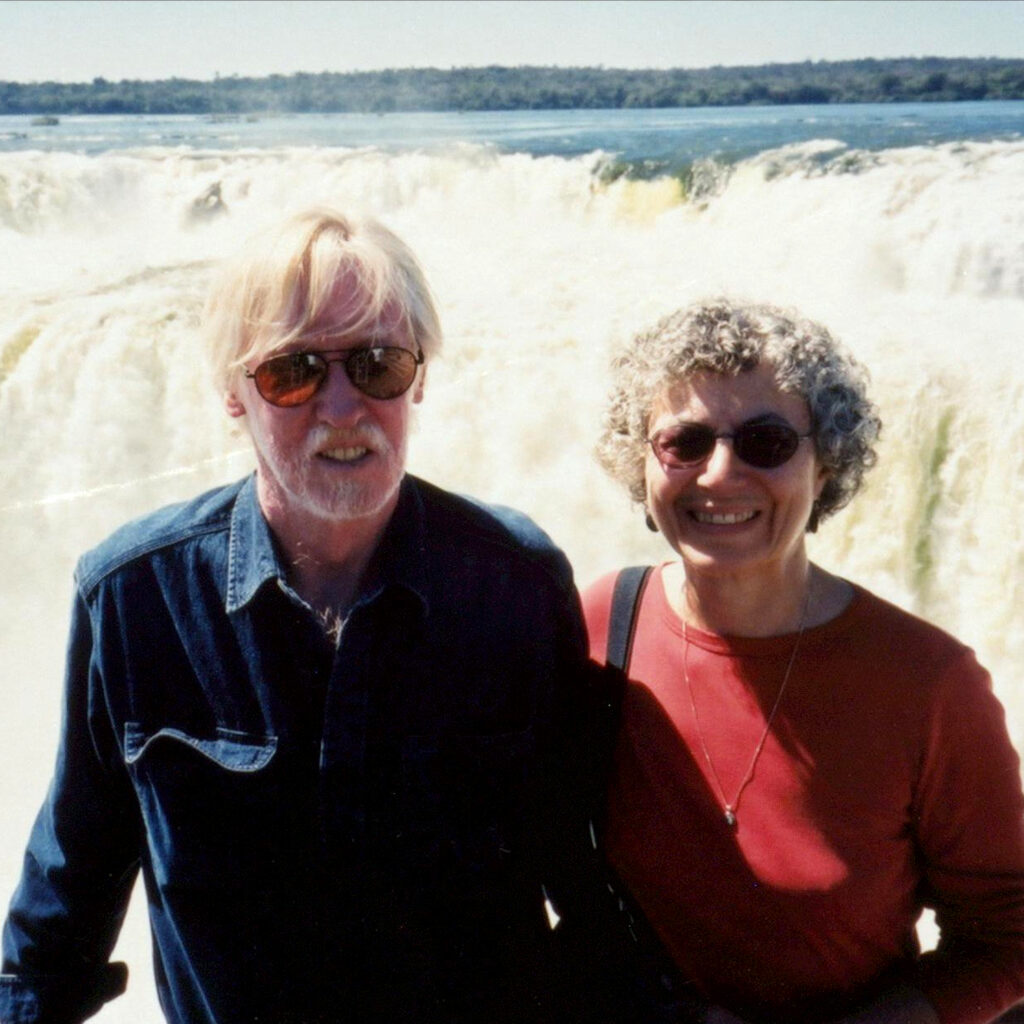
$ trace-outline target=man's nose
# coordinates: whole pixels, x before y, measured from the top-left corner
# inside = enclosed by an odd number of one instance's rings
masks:
[[[318,415],[321,420],[332,423],[345,423],[357,418],[365,411],[366,397],[351,381],[344,365],[338,360],[330,360],[328,364],[327,377],[315,397]]]

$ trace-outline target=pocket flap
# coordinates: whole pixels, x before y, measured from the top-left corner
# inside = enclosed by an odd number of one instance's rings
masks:
[[[125,762],[130,765],[135,764],[153,744],[164,741],[185,744],[223,768],[237,772],[253,772],[261,770],[272,760],[277,748],[277,738],[273,736],[260,736],[223,728],[216,729],[214,738],[202,738],[193,736],[180,729],[169,727],[148,734],[138,723],[128,722],[125,726]]]

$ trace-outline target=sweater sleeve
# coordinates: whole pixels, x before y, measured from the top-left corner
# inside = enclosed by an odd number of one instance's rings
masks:
[[[926,724],[925,747],[912,819],[923,863],[923,903],[934,908],[941,936],[937,949],[920,958],[916,984],[937,1009],[943,1024],[984,1024],[1024,997],[1024,800],[1021,789],[1020,762],[1007,733],[1003,707],[992,692],[990,677],[965,648],[941,680]]]
[[[5,1024],[69,1024],[86,1019],[125,988],[127,971],[124,965],[107,963],[120,928],[137,870],[136,828],[127,791],[128,782],[111,770],[116,750],[96,676],[91,618],[85,603],[79,596],[74,609],[68,656],[62,730],[55,774],[29,839],[20,882],[13,896],[3,932],[3,973],[0,977],[0,1020]]]

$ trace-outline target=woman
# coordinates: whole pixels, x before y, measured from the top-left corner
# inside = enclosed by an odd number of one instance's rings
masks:
[[[1024,997],[1024,835],[1019,765],[988,677],[967,648],[937,629],[809,562],[804,535],[851,500],[872,462],[879,424],[860,370],[823,327],[769,308],[716,302],[681,310],[637,338],[614,365],[615,386],[599,451],[603,464],[646,509],[648,526],[661,532],[677,557],[654,569],[639,597],[608,802],[605,844],[610,861],[684,976],[713,1004],[708,1020],[981,1024]],[[594,659],[605,661],[615,573],[591,587],[584,600]],[[942,936],[936,951],[919,955],[914,924],[924,906],[934,907]]]

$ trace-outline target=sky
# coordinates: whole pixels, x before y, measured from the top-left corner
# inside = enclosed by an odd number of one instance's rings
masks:
[[[628,67],[698,67],[897,56],[1024,57],[1024,0],[368,0],[0,0],[0,80],[27,82],[181,78],[208,80],[219,74],[248,76],[423,66],[539,65]]]

